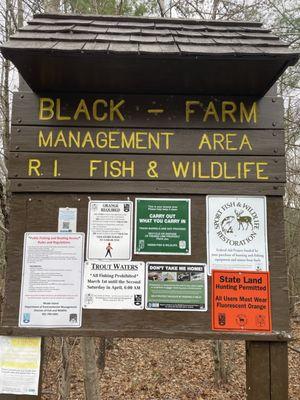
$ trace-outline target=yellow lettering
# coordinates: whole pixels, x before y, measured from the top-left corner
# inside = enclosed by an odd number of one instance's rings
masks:
[[[232,133],[228,133],[227,135],[226,133],[226,150],[231,151],[236,151],[237,149],[237,147],[233,146],[230,145],[233,143],[233,140],[230,139],[232,138],[236,138],[237,134]]]
[[[61,102],[60,98],[57,98],[56,101],[56,119],[59,120],[69,120],[72,118],[69,116],[65,116],[61,115]]]
[[[174,173],[176,178],[182,177],[186,178],[189,168],[190,163],[189,161],[185,163],[185,166],[181,161],[177,163],[173,161],[172,162],[173,171]]]
[[[74,116],[74,120],[77,120],[80,114],[84,114],[86,120],[90,120],[91,119],[86,103],[84,99],[81,99],[79,103],[75,113]]]
[[[253,149],[251,144],[249,140],[247,135],[245,133],[242,138],[241,144],[240,145],[239,150],[243,149],[244,146],[248,146],[249,150],[251,150],[252,152]]]
[[[69,148],[73,147],[72,146],[72,141],[74,145],[78,148],[80,148],[80,131],[77,131],[77,139],[71,130],[69,130],[68,141]]]
[[[247,179],[249,171],[250,172],[251,172],[251,168],[248,167],[255,165],[255,162],[245,162],[244,165],[243,171],[244,179]]]
[[[200,105],[200,103],[201,102],[192,100],[190,101],[186,101],[185,104],[186,105],[185,110],[185,114],[186,122],[190,122],[190,115],[195,113],[195,110],[192,109],[191,106],[196,105]]]
[[[257,123],[257,104],[258,103],[254,102],[253,103],[249,112],[248,112],[246,107],[242,101],[240,104],[240,122],[244,122],[244,118],[248,123],[250,123],[252,119],[254,123]]]
[[[219,117],[217,112],[213,101],[210,101],[207,108],[204,116],[203,121],[206,122],[209,116],[213,116],[216,122],[219,122]]]
[[[98,105],[102,105],[105,108],[109,107],[108,106],[108,102],[103,99],[98,99],[93,102],[92,114],[93,112],[93,118],[97,121],[103,121],[107,119],[108,115],[108,113],[107,112],[103,112],[102,115],[99,115],[98,112]]]
[[[211,178],[216,179],[218,179],[222,177],[223,172],[223,168],[221,163],[219,162],[211,162]],[[214,171],[217,170],[218,172]]]
[[[124,121],[125,119],[121,112],[120,112],[119,108],[124,104],[125,104],[125,100],[123,100],[119,101],[117,104],[114,104],[114,100],[110,100],[110,121],[114,121],[115,117],[114,116],[115,113],[116,115],[120,121]]]
[[[217,145],[219,145],[220,149],[225,150],[223,143],[225,140],[225,138],[224,134],[220,133],[214,133],[213,138],[214,136],[214,150],[217,150]]]
[[[103,163],[102,162],[102,160],[90,160],[89,176],[92,177],[94,176],[94,171],[98,170],[98,168],[97,164]]]
[[[86,144],[89,143],[91,148],[95,148],[95,146],[93,140],[89,131],[87,131],[84,137],[82,144],[82,148],[85,148]]]
[[[125,148],[130,149],[130,148],[134,149],[135,148],[135,144],[134,137],[135,139],[134,133],[132,133],[129,135],[129,139],[127,139],[125,132],[122,132],[121,140],[122,144],[122,148]]]
[[[54,116],[54,107],[55,103],[54,103],[53,99],[49,98],[40,98],[39,101],[39,120],[49,120],[53,118]]]
[[[208,136],[206,133],[202,135],[198,148],[200,151],[204,146],[205,145],[210,149],[208,150],[212,150],[212,147]]]
[[[28,176],[32,176],[34,172],[36,176],[41,176],[41,173],[39,169],[41,166],[41,161],[38,159],[29,159],[28,164]]]
[[[231,176],[227,173],[227,169],[228,167],[227,162],[224,162],[224,178],[228,180],[235,179],[236,179],[236,176]],[[237,163],[239,164],[241,163]],[[238,166],[239,169],[239,165]]]
[[[166,142],[165,140],[166,146],[165,144],[167,151],[170,147],[170,137],[175,135],[175,133],[173,132],[164,132],[160,134],[163,136],[165,136]]]
[[[263,166],[268,166],[268,163],[266,162],[257,162],[256,167],[256,173],[257,179],[262,180],[267,180],[270,178],[267,176],[260,175],[264,172],[265,172]]]
[[[227,116],[229,116],[231,118],[232,122],[236,122],[236,119],[234,115],[237,109],[237,107],[235,103],[231,101],[223,101],[222,104],[222,122],[226,122],[227,120]],[[229,110],[228,108],[229,106]]]
[[[53,176],[55,177],[60,176],[60,173],[58,171],[58,160],[54,160],[53,171]]]
[[[44,135],[42,130],[39,131],[38,140],[38,146],[41,147],[48,147],[46,146],[52,147],[53,143],[53,132],[51,131],[48,133],[48,137],[45,139]]]
[[[67,143],[65,139],[64,134],[62,130],[60,130],[54,142],[54,147],[57,147],[60,142],[62,143],[65,148],[68,148]]]

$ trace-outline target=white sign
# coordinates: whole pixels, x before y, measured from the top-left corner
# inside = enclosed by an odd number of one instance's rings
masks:
[[[144,262],[108,262],[99,263],[88,261],[85,264],[83,297],[83,307],[93,309],[113,309],[136,310],[140,310],[144,308],[144,288],[145,266]]]
[[[58,232],[62,232],[66,233],[75,232],[77,231],[77,208],[71,208],[65,207],[67,208],[59,208],[58,225]]]
[[[268,256],[267,223],[266,198],[263,196],[258,197],[248,196],[207,196],[207,257],[210,270],[215,269],[241,270],[260,271],[268,271]]]
[[[0,336],[0,393],[11,394],[38,395],[38,389],[41,353],[41,340],[39,337],[35,338],[15,337]]]
[[[105,201],[89,201],[88,218],[87,260],[131,260],[132,248],[132,215],[133,203],[130,201],[120,201],[109,200]]]
[[[68,234],[56,233],[26,233],[24,239],[24,246],[22,280],[19,320],[19,326],[24,327],[81,327],[81,287],[83,268],[84,244],[84,233],[72,233]]]

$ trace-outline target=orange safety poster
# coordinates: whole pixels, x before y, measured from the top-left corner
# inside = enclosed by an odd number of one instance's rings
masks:
[[[251,272],[214,270],[212,273],[212,330],[248,332],[246,331],[261,331],[268,332],[272,330],[271,317],[269,272]]]

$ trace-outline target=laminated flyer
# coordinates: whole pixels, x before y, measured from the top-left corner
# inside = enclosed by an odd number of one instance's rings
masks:
[[[206,265],[197,263],[164,263],[148,262],[146,265],[146,310],[176,311],[207,311],[207,278]]]
[[[146,198],[136,198],[135,209],[135,254],[181,255],[191,255],[191,236],[190,199]]]
[[[0,393],[5,394],[11,394],[38,395],[39,378],[41,357],[41,338],[38,337],[34,338],[20,337],[0,336]]]
[[[19,326],[24,327],[80,327],[82,310],[81,303],[81,287],[83,268],[84,246],[84,233],[25,233],[24,242],[22,279],[19,318]]]
[[[227,270],[264,271],[268,271],[268,250],[266,196],[207,196],[207,263],[211,271],[216,269]]]
[[[89,261],[85,263],[83,298],[83,307],[94,309],[112,309],[139,310],[144,308],[144,288],[145,266],[145,262],[97,262]]]
[[[133,205],[131,201],[106,200],[102,201],[93,200],[89,202],[88,214],[87,245],[87,260],[104,260],[108,261],[117,260],[130,260],[132,253],[132,215]]]
[[[58,232],[63,232],[68,233],[77,231],[77,208],[70,208],[66,207],[64,208],[59,208],[58,223]]]

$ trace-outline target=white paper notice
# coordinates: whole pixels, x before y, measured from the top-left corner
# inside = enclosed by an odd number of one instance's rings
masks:
[[[207,196],[207,248],[208,252],[207,256],[210,269],[246,270],[255,271],[268,271],[268,251],[267,228],[266,198],[263,196],[258,197],[250,196]]]
[[[38,389],[41,353],[41,338],[12,337],[0,336],[0,393],[11,394],[38,395]]]
[[[83,299],[83,307],[94,309],[112,309],[139,310],[144,308],[144,288],[145,266],[145,262],[110,262],[96,263],[88,260],[85,264]]]
[[[72,233],[68,234],[56,233],[26,233],[24,239],[24,247],[22,281],[19,321],[19,326],[26,327],[81,327],[81,288],[83,269],[84,243],[84,233]]]
[[[87,258],[89,260],[130,260],[132,252],[132,213],[133,205],[131,201],[118,201],[109,200],[105,201],[89,201],[88,218]]]
[[[58,225],[58,232],[63,232],[68,233],[77,231],[77,208],[71,208],[65,207],[67,208],[59,208]]]

